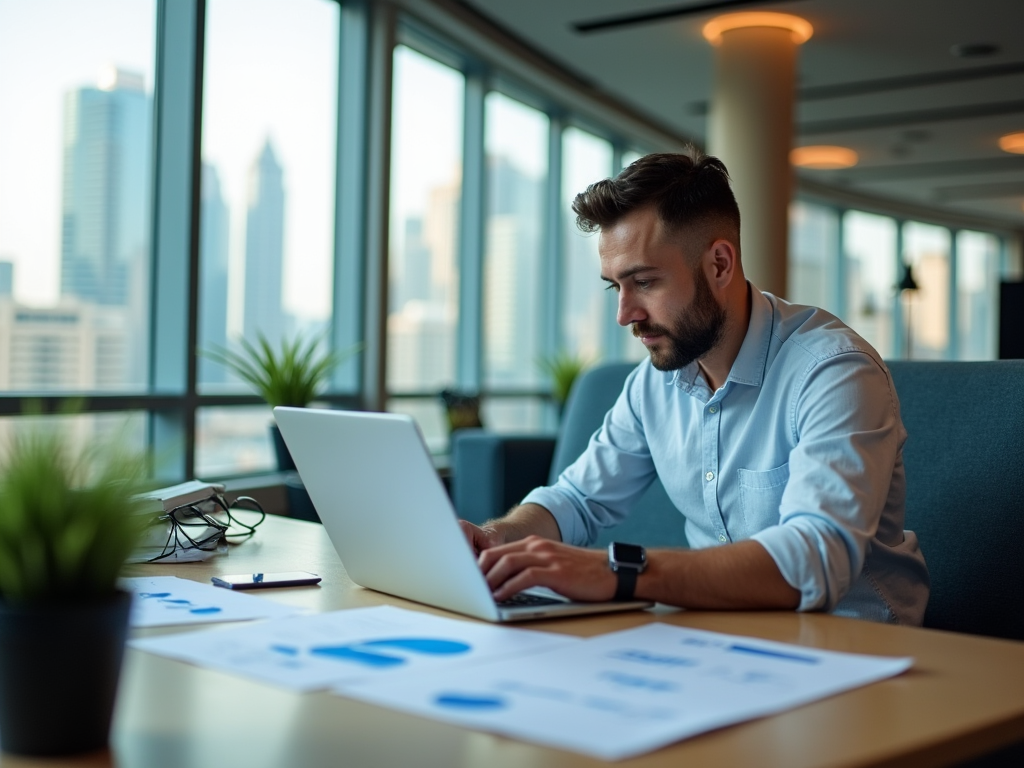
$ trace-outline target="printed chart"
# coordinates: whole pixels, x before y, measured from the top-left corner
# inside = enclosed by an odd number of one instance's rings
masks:
[[[122,586],[133,593],[130,623],[132,627],[151,627],[280,618],[298,613],[303,610],[266,599],[171,576],[128,578],[121,581]]]
[[[611,760],[627,758],[706,731],[780,711],[898,674],[911,666],[912,660],[841,654],[655,623],[586,640],[567,648],[558,648],[527,658],[509,657],[467,670],[455,665],[444,673],[370,679],[335,686],[338,694],[429,717]]]
[[[404,676],[415,672],[457,668],[463,670],[490,659],[511,657],[525,659],[537,652],[582,643],[577,638],[551,633],[506,628],[439,617],[389,606],[380,606],[306,616],[219,631],[171,635],[130,641],[133,647],[202,666],[238,674],[297,691],[315,690],[358,679]]]

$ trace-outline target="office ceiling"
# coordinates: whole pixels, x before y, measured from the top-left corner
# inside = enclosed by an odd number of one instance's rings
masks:
[[[814,24],[814,36],[800,48],[795,145],[838,144],[858,151],[858,166],[842,171],[799,171],[801,178],[883,199],[996,220],[1019,230],[1024,224],[1024,156],[1004,153],[996,143],[1001,135],[1024,130],[1024,0],[782,0],[775,2],[700,0],[460,0],[465,5],[571,73],[665,127],[704,143],[713,78],[713,49],[701,36],[702,25],[715,15],[738,10],[772,10],[799,15]]]

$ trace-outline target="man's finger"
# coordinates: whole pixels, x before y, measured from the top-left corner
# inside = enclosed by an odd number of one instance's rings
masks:
[[[518,572],[499,587],[493,591],[494,598],[499,602],[510,598],[521,591],[538,586],[549,586],[545,577],[547,573],[543,567],[529,567]]]

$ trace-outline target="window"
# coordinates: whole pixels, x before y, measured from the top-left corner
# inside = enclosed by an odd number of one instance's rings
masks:
[[[906,357],[916,359],[944,359],[949,355],[951,325],[950,312],[950,250],[951,240],[949,229],[918,222],[906,222],[903,227],[904,251],[903,255],[904,263],[910,267],[918,287],[917,291],[903,291],[901,298],[903,308]]]
[[[10,416],[0,417],[0,462],[4,462],[13,437],[31,430],[52,429],[59,430],[59,434],[67,437],[72,444],[72,451],[79,452],[108,440],[115,441],[127,450],[142,453],[145,449],[147,440],[146,413],[139,411],[64,415],[30,416]]]
[[[260,333],[276,346],[282,339],[325,334],[332,316],[339,6],[330,0],[270,0],[256,4],[243,0],[212,0],[207,3],[204,75],[200,243],[199,349],[235,344],[240,337],[254,343]],[[266,408],[213,408],[200,411],[197,420],[196,473],[208,477],[272,467],[268,428],[271,418]],[[200,356],[197,385],[201,393],[246,392],[251,391],[220,365]]]
[[[843,319],[872,345],[884,357],[894,356],[893,308],[896,290],[896,222],[891,218],[850,210],[844,215],[842,224],[845,255],[845,287]]]
[[[444,387],[480,388],[484,424],[514,431],[552,429],[556,420],[538,358],[557,352],[589,359],[644,359],[648,352],[615,322],[616,300],[601,280],[597,236],[579,233],[569,206],[575,194],[638,158],[645,143],[610,111],[576,112],[588,97],[567,99],[515,80],[515,74],[399,11],[377,14],[375,4],[342,0],[95,0],[0,3],[0,99],[19,119],[0,122],[0,440],[22,423],[21,396],[30,393],[56,409],[73,394],[88,393],[91,412],[73,417],[76,433],[86,440],[125,421],[133,444],[153,446],[166,481],[265,471],[273,466],[268,410],[246,386],[203,356],[190,366],[192,328],[200,349],[251,339],[327,333],[341,348],[386,332],[387,358],[345,362],[324,400],[348,408],[370,403],[415,416],[431,448],[443,453],[450,432],[438,394]],[[789,292],[793,299],[833,309],[887,356],[977,359],[995,355],[995,291],[1004,241],[992,233],[954,230],[817,203],[798,202],[793,207]],[[896,293],[903,261],[911,265],[920,290],[902,298]],[[379,63],[391,63],[390,105],[383,104]],[[376,43],[397,34],[404,43],[382,53]],[[377,270],[387,230],[387,274]],[[202,61],[201,95],[190,72]]]
[[[538,365],[545,308],[542,304],[543,231],[549,123],[547,116],[497,92],[490,92],[485,101],[485,141],[487,188],[486,237],[484,275],[484,383],[489,389],[536,388],[542,383]]]
[[[636,149],[628,149],[622,153],[621,160],[621,166],[623,169],[646,154]]]
[[[600,278],[600,266],[597,234],[583,234],[576,228],[576,217],[570,208],[574,197],[592,183],[611,176],[613,156],[611,143],[572,126],[563,133],[563,155],[562,204],[565,210],[563,241],[562,335],[566,352],[595,360],[604,356],[606,332],[614,321],[614,295],[603,290],[604,284]]]
[[[792,302],[825,308],[836,314],[839,310],[833,297],[835,293],[838,237],[839,217],[834,208],[797,201],[790,206],[790,228],[787,288],[787,299]]]
[[[465,78],[461,73],[402,45],[395,50],[394,63],[388,329],[388,389],[390,393],[437,391],[453,383],[455,376],[455,336],[458,319],[458,235],[461,194],[462,131]]]
[[[0,307],[0,390],[36,393],[144,391],[148,383],[149,273],[155,2],[144,0],[107,0],[101,4],[54,0],[46,3],[4,3],[0,25],[0,101],[9,109],[0,129]]]
[[[961,231],[956,234],[956,295],[958,340],[956,358],[963,360],[977,360],[994,359],[997,355],[997,340],[995,331],[997,327],[999,239],[992,234],[970,231]]]

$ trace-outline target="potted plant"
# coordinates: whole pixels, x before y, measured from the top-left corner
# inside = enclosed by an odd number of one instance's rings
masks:
[[[344,360],[359,349],[359,344],[347,350],[324,352],[320,350],[325,334],[310,337],[306,341],[299,335],[292,340],[284,339],[276,349],[263,334],[259,333],[255,344],[243,338],[239,340],[240,351],[218,346],[201,352],[207,357],[225,366],[253,388],[271,408],[278,406],[307,407],[321,390],[332,372]],[[276,425],[271,424],[271,433],[280,471],[294,470],[295,466]]]
[[[15,436],[0,464],[0,748],[9,753],[32,755],[72,754],[101,749],[107,744],[128,622],[130,594],[117,588],[117,577],[135,547],[146,520],[136,498],[146,467],[144,459],[113,443],[79,451],[58,431],[35,430]]]
[[[560,418],[567,401],[573,384],[578,376],[590,366],[591,362],[585,357],[562,351],[553,355],[542,358],[538,362],[539,367],[549,376],[551,383],[551,395],[556,405]]]

